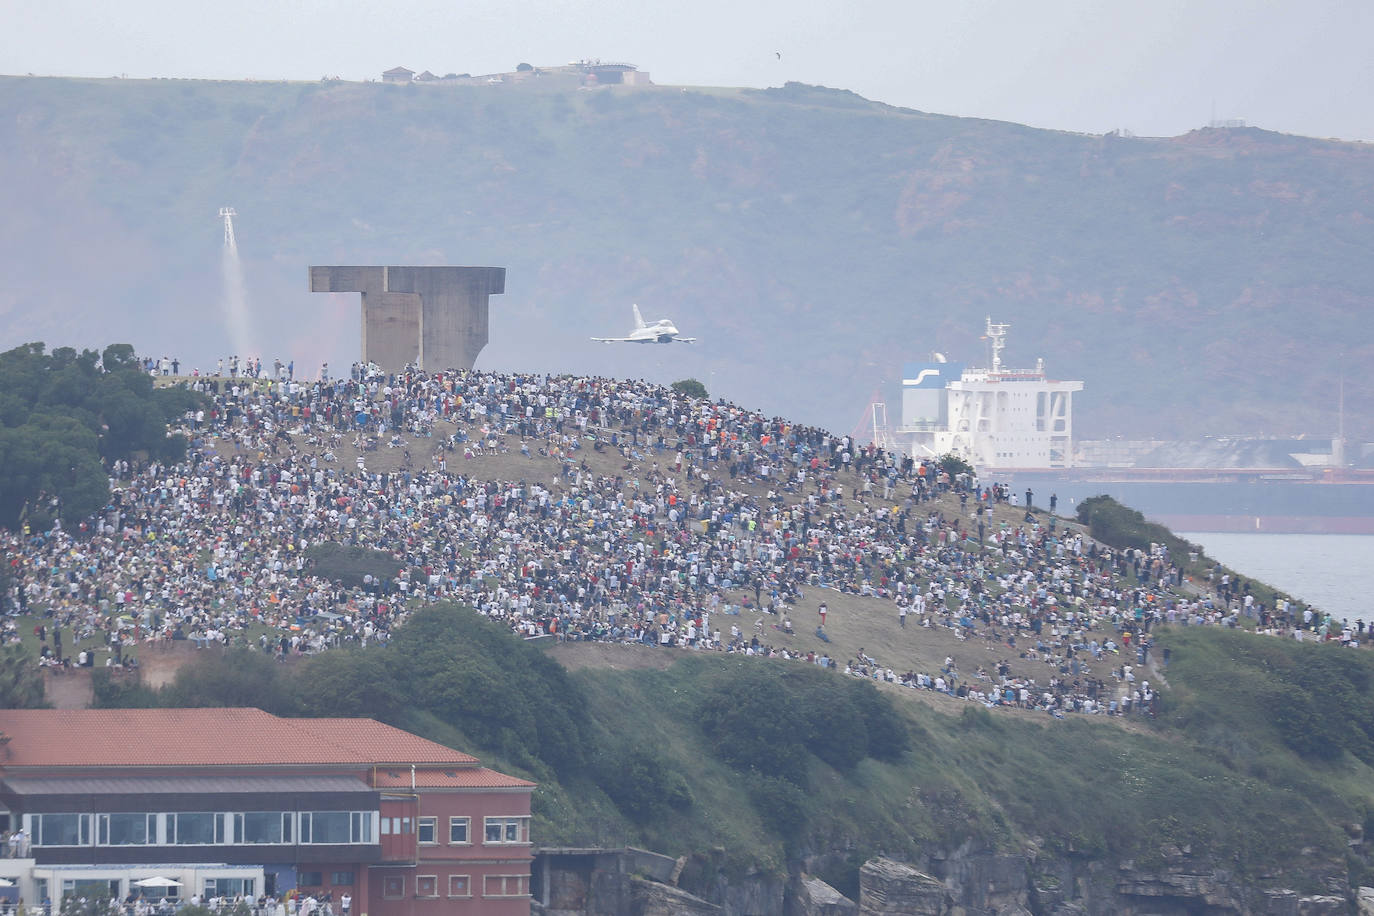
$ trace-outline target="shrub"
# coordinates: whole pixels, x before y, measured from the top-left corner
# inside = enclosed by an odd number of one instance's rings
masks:
[[[876,759],[889,762],[896,761],[911,748],[911,736],[909,728],[890,696],[878,690],[873,684],[862,681],[850,683],[848,692],[864,723],[867,733],[867,755]]]
[[[539,762],[556,769],[585,767],[588,721],[585,696],[563,668],[535,646],[516,637],[509,630],[473,612],[450,605],[437,605],[416,612],[385,649],[386,665],[415,704],[436,714],[478,743],[499,750],[524,766]]]
[[[803,716],[794,693],[785,688],[779,665],[754,663],[740,666],[709,687],[703,701],[702,726],[718,757],[740,770],[766,773],[799,785],[806,783],[806,771]]]
[[[371,574],[375,580],[389,581],[395,578],[402,568],[402,563],[386,551],[325,541],[314,545],[306,549],[305,556],[313,563],[315,574],[351,587],[358,587],[363,584],[365,575]]]
[[[770,831],[784,839],[785,844],[792,846],[797,842],[809,819],[806,794],[794,782],[754,771],[750,775],[749,797],[751,803]]]
[[[739,769],[766,773],[804,787],[807,783],[807,753],[840,770],[851,769],[866,757],[894,760],[909,748],[910,737],[891,700],[866,681],[837,681],[833,674],[805,666],[754,663],[721,673],[704,692],[702,724],[719,758]]]
[[[1197,550],[1196,546],[1178,537],[1162,525],[1147,521],[1141,512],[1122,505],[1108,495],[1098,495],[1081,501],[1076,509],[1078,521],[1087,526],[1093,538],[1118,549],[1133,548],[1148,550],[1152,543],[1165,545],[1176,562],[1185,563],[1190,551]]]
[[[704,384],[695,378],[688,378],[671,383],[672,390],[689,397],[704,399],[708,398],[708,392]]]
[[[937,467],[942,471],[950,475],[951,479],[960,474],[974,474],[974,468],[968,461],[961,457],[952,453],[947,453],[936,460]]]
[[[622,748],[616,751],[603,753],[597,760],[597,782],[622,812],[633,821],[644,823],[659,820],[671,811],[689,809],[693,803],[693,796],[684,777],[664,756],[646,748]]]

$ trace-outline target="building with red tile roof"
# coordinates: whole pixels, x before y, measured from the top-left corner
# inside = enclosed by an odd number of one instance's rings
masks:
[[[535,784],[481,766],[474,757],[374,720],[281,718],[256,709],[149,709],[141,710],[0,710],[0,819],[9,817],[11,857],[0,859],[0,876],[17,882],[6,894],[33,902],[70,896],[288,896],[331,898],[338,913],[347,894],[351,916],[427,916],[434,913],[527,916],[530,910],[530,799]],[[168,886],[138,885],[150,876],[179,882]]]

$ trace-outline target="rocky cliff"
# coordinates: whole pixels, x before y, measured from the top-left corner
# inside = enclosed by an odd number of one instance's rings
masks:
[[[879,856],[861,866],[858,901],[851,900],[817,877],[798,871],[786,879],[759,873],[728,877],[722,872],[690,891],[676,884],[678,872],[659,872],[657,879],[633,868],[638,851],[602,851],[594,868],[580,875],[555,864],[551,870],[552,900],[536,894],[535,916],[899,916],[1338,916],[1342,914],[1374,914],[1374,888],[1350,888],[1343,870],[1334,863],[1314,867],[1307,890],[1242,881],[1234,872],[1177,849],[1163,850],[1164,862],[1150,866],[1080,857],[998,853],[965,845],[956,850],[936,852],[920,863],[907,863]]]

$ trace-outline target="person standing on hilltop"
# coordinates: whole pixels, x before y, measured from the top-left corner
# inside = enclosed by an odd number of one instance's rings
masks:
[[[826,602],[822,601],[819,606],[818,611],[821,623],[821,627],[824,628],[828,611],[828,608]]]

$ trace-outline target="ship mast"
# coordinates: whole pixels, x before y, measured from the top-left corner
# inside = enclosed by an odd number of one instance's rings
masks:
[[[996,373],[1001,371],[1001,352],[1005,345],[1006,333],[1010,326],[1006,323],[992,323],[990,316],[986,316],[986,337],[990,340],[991,354],[991,372]]]
[[[1332,457],[1331,462],[1334,467],[1341,468],[1345,467],[1345,452],[1344,419],[1344,367],[1343,356],[1339,374],[1338,391],[1338,428],[1337,435],[1332,444]]]

